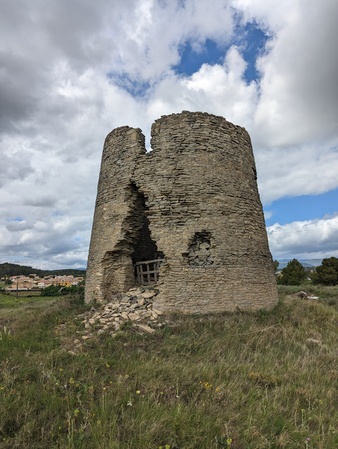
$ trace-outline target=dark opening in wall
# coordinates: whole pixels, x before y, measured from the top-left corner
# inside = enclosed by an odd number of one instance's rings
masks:
[[[163,253],[159,252],[155,241],[152,239],[147,214],[146,198],[133,182],[126,189],[126,198],[129,209],[128,215],[123,222],[121,231],[122,237],[111,251],[107,251],[102,262],[104,268],[104,272],[102,282],[102,287],[104,294],[104,298],[108,299],[110,295],[118,291],[125,291],[139,283],[144,284],[156,283],[158,279],[159,263],[153,265],[156,269],[152,267],[152,274],[149,267],[147,276],[139,262],[152,261],[165,258]],[[136,266],[140,267],[137,273]]]
[[[188,261],[188,265],[198,267],[203,267],[213,265],[214,262],[213,257],[213,251],[211,243],[211,234],[208,232],[203,230],[202,232],[196,232],[188,248],[188,253],[184,254]]]
[[[131,185],[131,214],[129,220],[128,219],[130,228],[128,232],[132,247],[132,253],[133,263],[148,260],[152,260],[157,258],[159,252],[155,241],[152,239],[149,226],[149,220],[147,216],[148,207],[146,205],[146,199],[143,193],[139,191],[138,187],[133,182]]]
[[[131,213],[129,221],[130,230],[128,234],[131,241],[132,251],[132,262],[134,266],[134,272],[137,284],[153,284],[158,282],[160,262],[156,262],[164,258],[164,254],[158,250],[156,242],[152,239],[149,225],[150,225],[147,214],[148,208],[146,204],[146,199],[144,195],[133,182],[130,186],[131,200]],[[148,263],[143,263],[148,261]]]

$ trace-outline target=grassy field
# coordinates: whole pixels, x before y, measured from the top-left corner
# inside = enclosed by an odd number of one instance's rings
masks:
[[[84,350],[78,355],[70,355],[67,349],[81,327],[80,314],[89,308],[75,298],[34,298],[22,299],[0,296],[0,449],[256,449],[271,448],[334,449],[338,447],[338,418],[337,395],[338,363],[337,327],[338,323],[338,288],[288,287],[280,286],[280,304],[271,312],[225,314],[214,316],[170,317],[170,323],[152,334],[138,336],[128,324],[117,337],[102,336],[85,343]],[[303,301],[294,295],[300,288],[321,297],[320,301]]]

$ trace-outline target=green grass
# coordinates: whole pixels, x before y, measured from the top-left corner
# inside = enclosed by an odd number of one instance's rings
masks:
[[[76,316],[86,308],[78,302],[64,297],[0,309],[0,324],[5,318],[6,324],[0,333],[0,448],[5,449],[168,449],[248,449],[278,448],[333,449],[338,446],[337,380],[338,376],[337,351],[338,297],[336,288],[322,290],[324,300],[304,301],[291,296],[301,289],[309,291],[309,286],[293,288],[280,287],[281,302],[272,312],[226,314],[205,316],[172,316],[169,324],[150,335],[137,335],[129,325],[117,338],[107,336],[87,341],[82,353],[76,356],[69,354],[67,349],[81,328],[81,318]],[[62,335],[54,330],[63,324]]]
[[[44,303],[45,299],[39,295],[37,296],[20,296],[16,297],[15,294],[8,294],[0,293],[0,308],[11,308],[20,307],[25,305],[40,302]]]

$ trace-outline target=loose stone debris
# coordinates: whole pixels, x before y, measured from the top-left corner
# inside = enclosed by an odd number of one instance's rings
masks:
[[[135,287],[123,294],[117,295],[109,302],[99,306],[96,308],[92,307],[91,310],[76,317],[82,319],[83,330],[77,330],[77,337],[73,342],[72,349],[68,350],[68,354],[75,355],[81,351],[84,343],[95,337],[107,335],[114,337],[120,332],[127,323],[129,328],[138,333],[143,334],[150,334],[154,333],[156,328],[160,328],[167,323],[162,316],[162,312],[154,307],[154,301],[157,295],[157,290],[151,287]]]
[[[310,295],[303,291],[300,291],[297,295],[299,298],[309,300],[316,300],[320,298],[317,296]]]

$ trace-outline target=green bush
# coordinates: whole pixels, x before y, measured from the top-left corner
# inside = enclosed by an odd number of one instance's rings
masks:
[[[65,287],[56,285],[51,285],[41,290],[41,296],[51,296],[70,295],[68,294],[77,296],[84,297],[84,287],[82,286],[78,286],[74,285],[69,287]]]
[[[51,285],[41,290],[41,296],[58,296],[60,295],[60,291],[61,287],[59,286],[53,285]]]
[[[332,285],[330,286],[338,285],[338,258],[332,257],[323,259],[322,264],[316,268],[310,276],[311,279],[314,284]]]
[[[299,285],[306,279],[307,275],[305,270],[303,266],[297,259],[293,259],[288,263],[286,267],[281,270],[282,276],[278,278],[278,283],[284,285]]]

